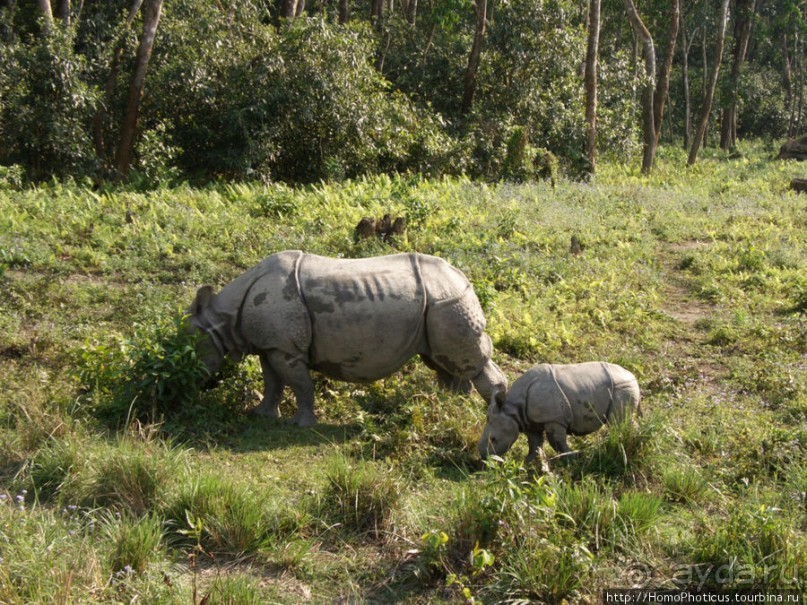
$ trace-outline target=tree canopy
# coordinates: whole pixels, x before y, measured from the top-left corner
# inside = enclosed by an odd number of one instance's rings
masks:
[[[604,153],[637,163],[644,148],[643,170],[651,170],[655,143],[692,146],[691,162],[702,144],[732,149],[739,138],[788,138],[801,134],[805,82],[803,70],[806,3],[802,0],[685,0],[682,4],[649,0],[603,0],[595,13],[582,0],[296,0],[174,0],[164,5],[162,0],[40,0],[36,3],[4,0],[0,2],[0,165],[19,165],[31,181],[50,178],[135,179],[151,186],[175,179],[256,179],[301,183],[379,173],[465,174],[486,180],[535,178],[544,175],[549,157],[573,178],[592,172],[594,153]],[[599,39],[594,51],[587,44],[596,25]],[[597,60],[595,72],[584,68]]]

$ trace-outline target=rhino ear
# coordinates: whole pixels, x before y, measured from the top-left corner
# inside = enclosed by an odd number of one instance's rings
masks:
[[[202,286],[197,292],[195,299],[190,309],[191,315],[197,315],[209,306],[215,295],[213,287],[209,285]]]
[[[499,391],[491,397],[491,399],[488,410],[488,415],[497,414],[501,412],[505,399],[505,392]]]

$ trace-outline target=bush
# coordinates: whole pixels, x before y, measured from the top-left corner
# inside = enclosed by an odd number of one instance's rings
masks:
[[[208,371],[196,353],[196,344],[202,336],[198,333],[187,330],[183,316],[177,315],[167,321],[158,321],[152,326],[137,325],[135,335],[128,340],[114,335],[107,343],[87,343],[80,352],[78,378],[83,387],[89,394],[97,411],[112,422],[118,424],[135,419],[146,421],[158,421],[179,414],[198,401],[200,388],[208,377]]]

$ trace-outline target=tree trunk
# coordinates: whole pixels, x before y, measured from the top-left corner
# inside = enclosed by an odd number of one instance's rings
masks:
[[[636,35],[642,42],[642,52],[645,68],[645,77],[646,81],[642,92],[643,149],[642,174],[649,174],[652,169],[656,148],[656,142],[654,108],[654,96],[656,77],[655,52],[652,37],[640,17],[632,0],[624,0],[627,15]]]
[[[670,15],[667,44],[663,63],[659,72],[657,87],[655,91],[654,102],[654,124],[655,128],[656,144],[658,144],[661,135],[665,101],[668,96],[671,72],[680,21],[680,0],[671,0]]]
[[[109,73],[106,82],[103,99],[98,106],[93,121],[93,139],[97,157],[106,164],[110,152],[107,148],[104,138],[104,130],[108,120],[108,109],[111,104],[119,72],[121,56],[124,48],[125,34],[131,26],[144,0],[134,0],[128,15],[121,35],[115,42]]]
[[[121,130],[116,163],[116,167],[121,176],[126,177],[130,170],[134,152],[134,145],[139,113],[140,101],[143,93],[147,68],[152,51],[161,14],[163,0],[144,0],[144,18],[143,29],[135,59],[134,69],[129,89],[129,95],[126,113]]]
[[[737,139],[737,101],[739,90],[740,74],[746,55],[756,8],[756,0],[736,0],[735,10],[736,14],[734,28],[734,47],[732,68],[730,73],[728,91],[728,98],[723,110],[722,120],[720,147],[725,150],[734,149]]]
[[[600,16],[601,0],[590,0],[588,18],[588,42],[584,76],[586,95],[586,105],[585,116],[587,127],[587,154],[589,165],[590,174],[595,174],[596,154],[596,124],[597,102],[597,70],[600,23]]]
[[[792,122],[792,127],[794,136],[798,135],[801,131],[801,127],[803,104],[803,87],[804,83],[802,58],[800,56],[802,49],[800,33],[798,29],[794,30],[794,38],[793,69],[794,83],[793,106],[792,113],[793,117]]]
[[[704,138],[720,69],[724,44],[729,0],[722,0],[720,17],[717,26],[717,39],[714,57],[714,66],[709,81],[709,83],[701,113],[699,125],[694,137],[689,155],[687,164],[691,165],[695,163],[699,149]]]
[[[282,19],[293,20],[297,13],[297,0],[280,0],[279,7],[279,14]]]
[[[487,0],[475,0],[476,24],[475,32],[472,46],[464,81],[464,90],[461,108],[461,113],[466,114],[471,110],[476,90],[478,71],[481,60],[482,47],[486,30],[487,14]]]
[[[338,11],[338,22],[341,24],[347,24],[350,20],[350,7],[349,0],[339,0]]]
[[[682,37],[682,74],[684,102],[684,138],[683,143],[684,149],[689,149],[691,142],[692,133],[691,112],[691,101],[690,86],[688,66],[688,57],[694,35],[688,39],[685,26],[680,29]]]
[[[65,27],[69,27],[71,22],[71,5],[70,0],[59,0],[56,8],[55,17],[62,21],[62,22]]]
[[[792,67],[788,45],[788,34],[786,30],[782,35],[780,42],[781,42],[783,64],[782,65],[782,83],[785,93],[785,104],[788,115],[788,120],[787,137],[790,138],[793,136],[793,114],[792,109],[793,105],[792,101],[793,97],[792,90]]]
[[[370,6],[371,10],[371,21],[375,24],[378,29],[380,29],[383,20],[385,4],[384,6],[384,0],[371,0]]]
[[[54,20],[50,2],[50,0],[38,0],[39,9],[42,14],[44,23],[44,32],[49,34],[52,30]]]

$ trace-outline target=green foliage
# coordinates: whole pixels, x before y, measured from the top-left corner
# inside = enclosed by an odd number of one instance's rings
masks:
[[[794,539],[792,526],[788,521],[785,511],[765,504],[751,503],[734,508],[727,513],[718,526],[712,526],[710,521],[704,520],[701,529],[703,536],[694,546],[694,557],[702,563],[711,563],[710,570],[721,573],[736,587],[759,586],[767,581],[781,585],[784,581],[793,582],[794,586],[803,586],[803,560],[804,550]],[[709,578],[710,583],[721,584],[720,580],[714,576]]]
[[[370,532],[377,536],[383,531],[398,502],[400,491],[400,483],[390,470],[379,464],[366,461],[353,462],[338,455],[332,458],[326,470],[326,485],[316,505],[317,515],[330,523],[344,527],[347,531],[361,533]]]
[[[197,402],[200,387],[208,377],[207,369],[197,355],[197,344],[202,336],[187,329],[184,317],[177,315],[168,322],[150,326],[136,326],[137,332],[130,340],[115,338],[111,344],[88,344],[81,350],[78,377],[85,389],[93,393],[102,413],[117,423],[134,419],[156,421],[179,412]]]
[[[797,305],[803,288],[806,198],[785,192],[794,165],[766,160],[773,148],[762,144],[743,148],[743,159],[728,160],[712,149],[692,171],[682,172],[683,151],[662,147],[656,172],[648,178],[623,165],[599,162],[596,180],[487,184],[458,179],[378,176],[300,188],[261,183],[165,188],[146,194],[124,188],[102,192],[71,183],[0,188],[0,369],[0,599],[3,603],[96,602],[189,603],[194,598],[290,603],[306,600],[548,602],[595,600],[603,587],[631,585],[637,579],[651,587],[682,585],[685,573],[706,575],[709,586],[804,587],[805,534],[804,321]],[[465,272],[486,302],[487,330],[495,342],[494,358],[511,382],[533,363],[606,359],[626,366],[640,378],[643,414],[635,424],[604,427],[590,436],[569,438],[579,457],[564,463],[545,447],[552,473],[539,480],[520,464],[527,447],[520,438],[504,461],[483,469],[475,451],[486,407],[479,398],[437,389],[434,373],[415,359],[391,377],[367,386],[314,377],[320,425],[308,430],[245,415],[262,384],[255,356],[226,370],[221,382],[162,415],[164,424],[135,421],[124,387],[167,372],[182,341],[170,311],[188,303],[201,282],[220,286],[274,250],[289,248],[346,256],[415,250],[440,255]],[[353,244],[352,229],[360,218],[388,213],[409,218],[407,237],[362,248]],[[139,573],[112,570],[118,540],[104,530],[103,521],[119,527],[121,551],[133,553],[160,529],[166,533]],[[280,405],[286,417],[296,404],[287,390]],[[102,413],[117,404],[116,432]],[[182,361],[176,365],[180,379],[194,374]],[[374,515],[362,531],[347,525]],[[128,528],[144,519],[143,536]],[[572,234],[584,245],[573,251]]]
[[[96,163],[91,137],[90,125],[98,94],[87,82],[88,60],[75,50],[75,31],[58,27],[29,43],[18,40],[0,47],[0,138],[0,164],[21,164],[32,179],[39,179],[51,176],[84,176],[92,174]]]

